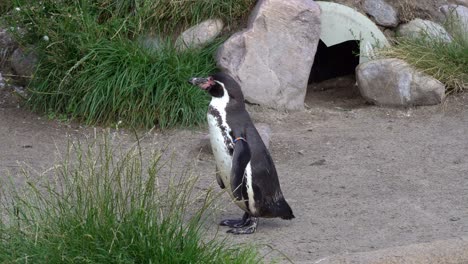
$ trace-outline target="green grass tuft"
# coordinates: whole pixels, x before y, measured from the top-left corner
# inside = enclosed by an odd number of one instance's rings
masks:
[[[440,81],[446,85],[447,92],[461,92],[468,89],[468,37],[460,27],[456,20],[449,20],[445,26],[452,37],[452,42],[448,43],[434,38],[424,33],[419,37],[405,38],[398,38],[395,45],[380,51],[380,55],[384,57],[402,59],[421,71],[427,73]]]
[[[140,148],[135,148],[118,155],[107,139],[104,144],[91,144],[85,148],[79,144],[73,145],[63,163],[55,167],[55,179],[36,183],[30,178],[24,188],[2,183],[0,190],[0,213],[0,263],[211,263],[256,263],[260,261],[255,248],[228,245],[224,240],[209,239],[205,236],[203,225],[215,196],[211,191],[203,192],[194,192],[196,179],[187,174],[174,177],[162,172],[163,166],[160,155],[156,153],[149,161],[143,159]]]
[[[142,48],[136,43],[128,40],[112,41],[103,40],[89,48],[87,53],[64,73],[61,69],[56,69],[55,62],[44,62],[38,70],[37,74],[48,78],[39,80],[34,86],[35,88],[29,102],[37,111],[65,113],[73,118],[83,120],[88,124],[102,123],[107,125],[121,121],[125,126],[138,127],[151,127],[155,125],[164,128],[178,125],[187,126],[200,124],[204,122],[209,98],[203,91],[188,84],[186,80],[195,75],[207,75],[215,70],[215,66],[212,60],[212,55],[217,46],[215,42],[205,49],[195,50],[178,53],[168,43],[161,51],[153,52]]]
[[[9,24],[23,29],[15,34],[24,48],[33,46],[40,59],[38,70],[32,78],[30,104],[35,110],[47,113],[65,114],[72,118],[83,120],[88,124],[98,124],[109,125],[122,121],[124,125],[136,127],[150,127],[156,125],[162,128],[179,125],[186,126],[198,125],[203,122],[208,98],[186,83],[187,78],[196,75],[207,75],[215,70],[214,52],[221,42],[220,38],[202,49],[195,49],[177,53],[173,45],[175,37],[183,30],[205,19],[213,17],[221,18],[229,25],[234,24],[249,13],[255,0],[240,0],[179,1],[165,0],[158,1],[148,0],[46,0],[40,1],[14,0],[15,5],[19,10],[13,9],[10,16],[5,18]],[[149,51],[138,43],[139,38],[147,35],[157,35],[161,40],[161,49],[156,52]]]

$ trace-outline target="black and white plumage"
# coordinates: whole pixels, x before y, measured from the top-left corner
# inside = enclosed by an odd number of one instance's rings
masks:
[[[243,218],[238,220],[225,220],[220,223],[233,228],[227,232],[238,234],[249,234],[255,232],[259,217],[279,217],[283,219],[290,219],[294,218],[293,212],[283,196],[275,166],[268,150],[265,146],[248,113],[245,108],[244,99],[240,86],[233,78],[224,73],[218,73],[206,78],[191,78],[189,82],[208,92],[212,97],[207,115],[211,144],[217,167],[216,177],[221,188],[226,189],[235,202],[245,213]]]

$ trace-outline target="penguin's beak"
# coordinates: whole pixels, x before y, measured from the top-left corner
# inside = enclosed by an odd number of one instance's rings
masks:
[[[208,90],[211,86],[213,83],[212,79],[210,77],[206,78],[202,78],[195,77],[191,78],[188,81],[190,84],[198,86],[202,89],[204,90]]]

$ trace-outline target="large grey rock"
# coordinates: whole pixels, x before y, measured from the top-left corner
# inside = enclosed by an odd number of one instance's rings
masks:
[[[448,32],[440,25],[434,22],[428,20],[424,20],[417,18],[405,24],[400,25],[397,30],[397,35],[400,37],[415,38],[422,37],[426,37],[431,39],[438,40],[446,42],[451,42],[451,38]]]
[[[460,33],[467,35],[468,35],[468,7],[467,7],[460,5],[445,5],[440,7],[440,10],[449,21],[449,23],[451,19],[454,19],[456,24],[454,30],[462,30]]]
[[[251,15],[247,29],[235,34],[224,43],[220,48],[217,55],[218,66],[239,82],[246,100],[250,102],[280,109],[303,109],[308,79],[313,62],[320,35],[320,8],[314,1],[292,0],[259,0]]]
[[[187,48],[195,48],[200,47],[213,40],[220,34],[224,26],[223,20],[219,19],[211,19],[204,21],[199,24],[192,27],[188,29],[181,34],[176,41],[176,46],[178,50],[183,50]]]
[[[437,80],[427,75],[416,70],[406,62],[398,59],[381,59],[367,62],[359,65],[356,70],[356,75],[358,86],[362,96],[368,101],[378,105],[393,106],[428,105],[432,105],[441,103],[445,97],[445,86]]]
[[[32,50],[28,51],[25,51],[21,48],[15,49],[10,58],[11,66],[14,71],[18,77],[20,81],[20,83],[26,85],[35,71],[38,61],[36,54]]]
[[[390,5],[383,0],[365,0],[363,6],[366,13],[374,17],[376,24],[387,27],[396,27],[399,23],[398,14],[396,10]]]

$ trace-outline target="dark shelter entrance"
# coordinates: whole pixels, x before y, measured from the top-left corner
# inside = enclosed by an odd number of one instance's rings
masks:
[[[316,83],[338,77],[353,74],[354,76],[355,69],[359,63],[359,41],[351,40],[328,47],[320,40],[318,46],[308,83]]]
[[[361,106],[365,103],[356,85],[355,70],[359,63],[360,42],[355,40],[350,40],[328,47],[320,39],[317,49],[313,65],[309,76],[307,93],[305,103],[309,107],[316,105],[328,106],[336,108],[348,109]]]

